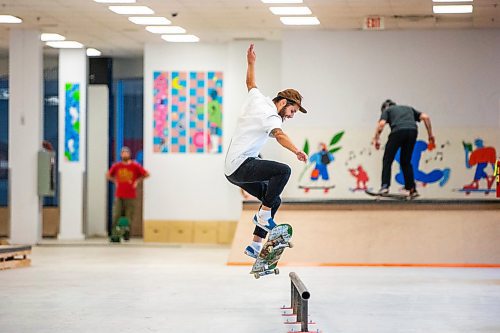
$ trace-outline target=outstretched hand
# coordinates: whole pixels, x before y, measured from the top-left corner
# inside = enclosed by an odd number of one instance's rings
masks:
[[[254,64],[256,60],[256,55],[254,49],[254,44],[250,44],[250,47],[248,48],[247,55],[247,62],[250,64]]]
[[[381,145],[380,142],[380,140],[375,138],[372,139],[372,145],[376,148],[374,149],[379,150]]]
[[[299,161],[306,162],[308,159],[308,157],[306,153],[302,151],[300,151],[296,153],[297,158]]]

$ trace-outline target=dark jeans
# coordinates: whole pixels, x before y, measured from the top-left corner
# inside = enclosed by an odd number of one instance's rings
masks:
[[[285,164],[273,161],[258,159],[252,157],[245,160],[241,166],[232,174],[226,177],[231,183],[240,187],[247,192],[260,200],[264,206],[271,208],[271,216],[274,217],[281,203],[280,195],[288,181],[291,173],[290,167]],[[257,226],[253,234],[263,238],[267,237],[267,231]]]
[[[390,134],[386,145],[383,159],[382,180],[382,186],[390,187],[391,177],[391,167],[398,149],[401,149],[400,156],[400,164],[404,177],[405,185],[405,189],[410,190],[415,188],[413,168],[411,164],[411,158],[418,134],[417,130],[409,129],[402,129],[404,130],[399,130]]]

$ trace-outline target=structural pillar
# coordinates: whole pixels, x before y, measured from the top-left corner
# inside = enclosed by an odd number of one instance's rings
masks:
[[[41,237],[41,201],[37,192],[37,152],[42,147],[43,129],[43,60],[42,45],[40,39],[40,32],[36,30],[11,29],[9,39],[9,196],[10,218],[10,239],[12,244],[36,244]]]
[[[57,239],[70,240],[77,240],[84,239],[84,212],[86,156],[86,129],[87,73],[87,58],[85,49],[60,49],[59,54],[59,155],[60,217],[60,231]]]

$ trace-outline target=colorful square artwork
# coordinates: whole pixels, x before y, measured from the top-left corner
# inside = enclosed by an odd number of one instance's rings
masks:
[[[172,72],[172,87],[171,91],[172,95],[171,110],[170,114],[171,122],[171,152],[178,152],[185,153],[187,149],[186,145],[187,127],[187,90],[187,72]]]
[[[169,137],[169,72],[154,72],[153,76],[154,80],[153,87],[153,148],[154,152],[158,152],[165,153],[169,151],[169,147],[168,143]]]
[[[208,102],[207,109],[208,121],[207,125],[209,133],[208,151],[211,153],[222,153],[222,125],[223,103],[222,91],[223,85],[223,76],[222,72],[208,72],[207,78]]]
[[[66,161],[77,162],[80,160],[80,90],[80,84],[76,83],[65,83],[65,118],[64,127],[65,131],[64,144],[64,153]]]
[[[154,85],[153,90],[154,106],[153,110],[154,132],[154,152],[161,153],[222,153],[222,101],[223,72],[190,72],[174,71],[172,72],[154,72]]]

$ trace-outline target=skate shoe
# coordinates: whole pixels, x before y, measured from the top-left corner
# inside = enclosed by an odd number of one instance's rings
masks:
[[[258,259],[257,258],[259,254],[259,251],[258,251],[253,247],[250,245],[248,246],[247,246],[244,252],[246,255],[254,259]]]
[[[255,214],[253,219],[253,223],[255,224],[266,231],[269,232],[276,226],[276,224],[272,218],[270,218],[266,221],[262,220],[258,215],[259,214]]]

